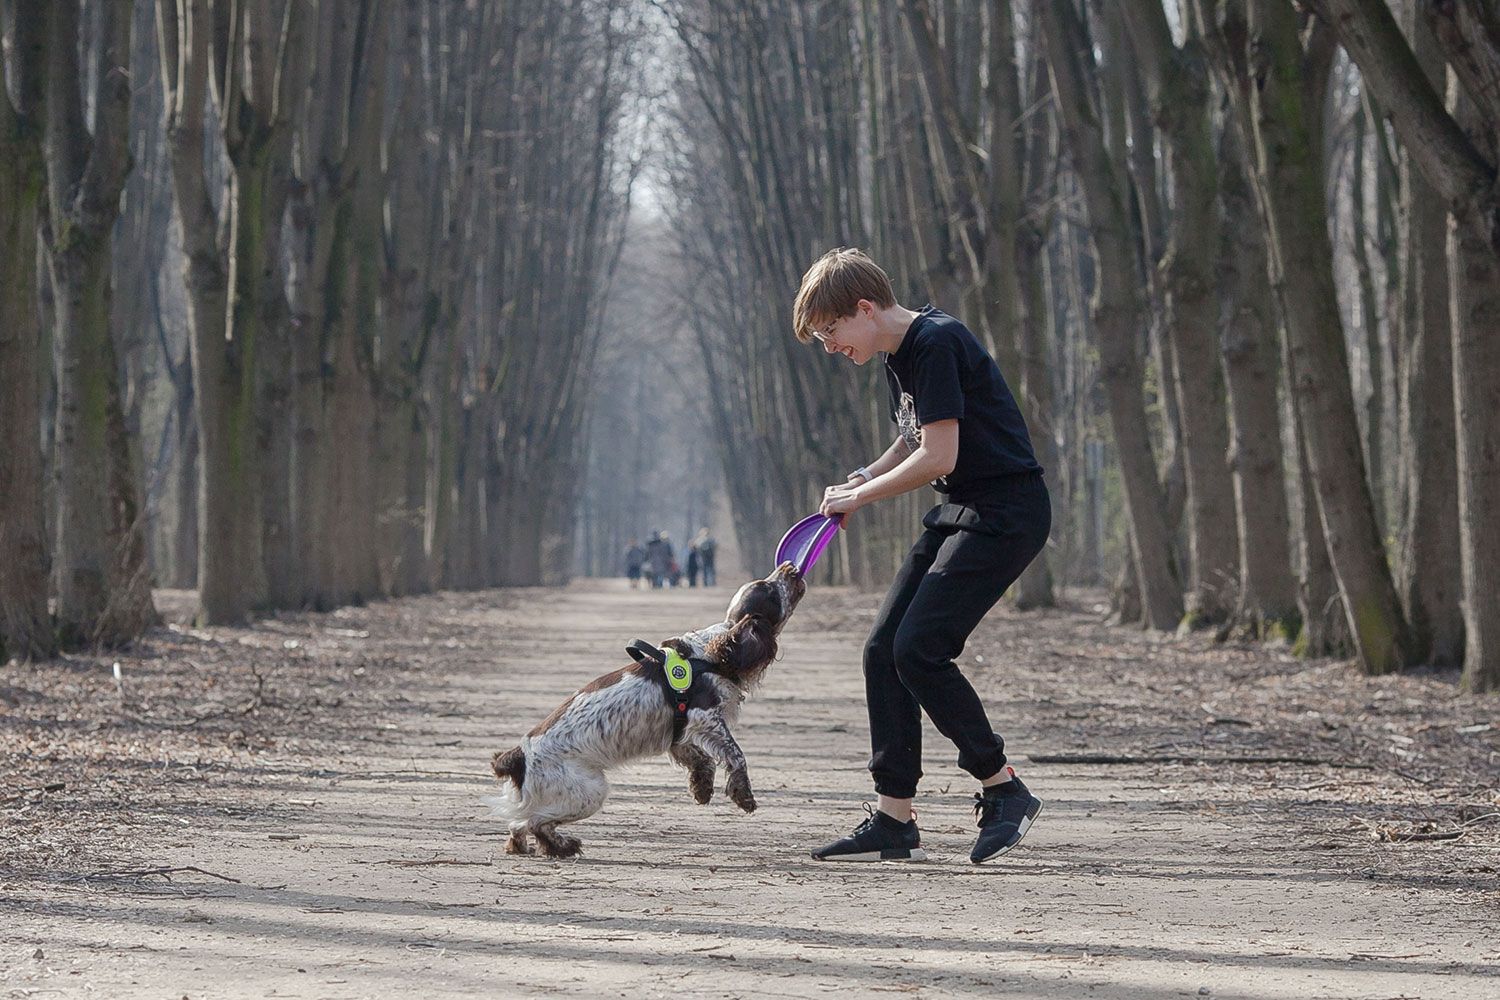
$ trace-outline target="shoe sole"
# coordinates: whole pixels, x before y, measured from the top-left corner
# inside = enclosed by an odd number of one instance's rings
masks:
[[[1018,831],[1016,839],[1011,843],[983,858],[976,859],[971,856],[971,864],[981,864],[1002,856],[1006,854],[1020,844],[1042,810],[1043,800],[1036,799],[1036,809],[1018,823]]]
[[[926,860],[926,853],[922,848],[908,849],[890,849],[852,854],[845,854],[823,857],[813,856],[815,860],[826,861],[857,862],[901,861],[921,861]]]

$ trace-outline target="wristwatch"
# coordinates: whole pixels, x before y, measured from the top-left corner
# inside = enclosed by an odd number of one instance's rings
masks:
[[[871,481],[874,477],[866,467],[862,466],[848,474],[848,478],[852,479],[856,476],[862,477],[865,482]]]

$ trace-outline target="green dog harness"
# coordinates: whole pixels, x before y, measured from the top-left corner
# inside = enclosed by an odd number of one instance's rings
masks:
[[[680,695],[685,695],[693,683],[693,672],[691,663],[680,655],[676,650],[669,648],[665,650],[666,658],[663,667],[670,687]]]
[[[627,651],[637,662],[655,667],[661,672],[657,675],[673,712],[673,744],[680,743],[686,727],[689,707],[694,694],[695,674],[712,669],[711,663],[695,658],[684,657],[673,648],[662,649],[637,638],[627,646]]]

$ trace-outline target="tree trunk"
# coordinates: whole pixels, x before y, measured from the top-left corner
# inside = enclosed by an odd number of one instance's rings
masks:
[[[1138,290],[1128,238],[1128,212],[1119,172],[1106,150],[1089,96],[1085,66],[1092,62],[1091,51],[1071,6],[1039,0],[1033,5],[1043,29],[1063,129],[1084,189],[1100,271],[1093,310],[1100,348],[1100,374],[1104,382],[1125,489],[1125,508],[1133,542],[1146,627],[1157,629],[1176,629],[1183,612],[1182,597],[1172,562],[1172,546],[1149,439],[1143,396],[1143,372],[1136,346],[1146,318]]]
[[[1121,6],[1146,80],[1155,119],[1166,150],[1172,197],[1169,243],[1160,265],[1165,300],[1164,330],[1172,345],[1170,376],[1180,415],[1189,520],[1189,578],[1188,621],[1195,625],[1219,624],[1228,618],[1240,572],[1235,539],[1224,529],[1233,513],[1234,489],[1226,458],[1229,443],[1224,381],[1216,338],[1219,305],[1213,268],[1217,241],[1217,167],[1209,120],[1209,85],[1198,39],[1190,34],[1182,49],[1174,46],[1164,11],[1158,3]]]
[[[54,554],[60,630],[68,644],[115,645],[137,636],[154,621],[138,484],[130,462],[110,320],[110,230],[118,214],[120,192],[131,163],[128,149],[130,22],[128,6],[101,4],[87,51],[94,60],[93,135],[86,130],[78,59],[80,16],[76,4],[47,5],[47,117],[43,147],[48,167],[49,215],[44,233],[56,313],[53,347],[58,391],[56,453],[58,536]]]
[[[304,605],[323,608],[371,598],[379,592],[372,452],[375,446],[371,364],[377,279],[369,271],[382,252],[380,206],[385,191],[377,154],[384,109],[386,23],[383,0],[343,0],[318,7],[314,57],[320,70],[313,80],[313,112],[301,124],[295,172],[299,196],[292,208],[294,344],[295,397],[294,536]]]
[[[1026,309],[1021,319],[1021,352],[1024,391],[1022,395],[1030,434],[1037,459],[1050,477],[1054,539],[1064,534],[1062,485],[1066,480],[1058,466],[1054,421],[1055,400],[1048,357],[1049,345],[1046,333],[1047,308],[1041,257],[1045,251],[1045,235],[1031,225],[1025,225],[1018,234],[1017,264]],[[1030,564],[1015,585],[1016,607],[1023,610],[1056,605],[1052,560],[1048,545]]]
[[[1457,471],[1465,646],[1462,685],[1473,692],[1500,691],[1500,334],[1500,253],[1494,241],[1500,215],[1492,200],[1487,217],[1471,210],[1456,218],[1450,228],[1449,248],[1453,338],[1455,412],[1458,432]],[[1472,100],[1461,96],[1456,116],[1476,142],[1484,142],[1493,156],[1493,122],[1480,123]]]
[[[1369,159],[1367,113],[1355,112],[1351,142],[1350,251],[1357,277],[1359,326],[1350,333],[1361,338],[1368,383],[1368,393],[1356,412],[1363,429],[1366,464],[1368,468],[1376,523],[1385,538],[1390,523],[1385,500],[1386,464],[1384,441],[1385,409],[1385,365],[1381,344],[1379,295],[1374,272],[1370,262],[1370,242],[1379,236],[1372,233],[1367,217]],[[1373,197],[1377,199],[1386,197],[1377,184]],[[1374,139],[1377,144],[1383,139],[1377,134]]]
[[[1299,485],[1297,512],[1302,570],[1299,586],[1299,601],[1303,626],[1295,644],[1297,654],[1308,657],[1347,656],[1351,650],[1347,628],[1348,620],[1330,559],[1322,520],[1318,508],[1312,476],[1307,460],[1305,446],[1297,446],[1297,462]]]
[[[264,0],[237,11],[233,20],[199,0],[182,4],[158,0],[158,22],[173,174],[183,232],[201,472],[199,479],[199,619],[209,623],[239,623],[255,608],[273,603],[268,581],[266,538],[271,538],[273,565],[280,566],[290,545],[285,498],[276,491],[287,463],[285,446],[287,359],[285,298],[280,278],[282,216],[287,196],[292,96],[301,94],[307,62],[300,45],[306,33],[301,5],[289,4],[281,21]],[[227,189],[219,200],[210,197],[205,171],[204,113],[210,69],[216,80],[216,110],[228,163]],[[222,244],[219,201],[227,223],[227,246]]]
[[[1450,245],[1452,296],[1456,319],[1453,330],[1456,417],[1458,429],[1458,490],[1465,639],[1463,685],[1473,691],[1500,690],[1500,390],[1500,264],[1494,247],[1476,225],[1454,225]]]
[[[1238,625],[1253,638],[1281,637],[1294,641],[1301,628],[1296,579],[1291,562],[1291,529],[1280,421],[1278,324],[1273,303],[1263,231],[1245,173],[1244,151],[1237,125],[1231,120],[1224,126],[1219,161],[1223,226],[1219,250],[1218,282],[1224,300],[1221,347],[1232,419],[1229,461],[1234,481],[1240,558],[1239,605],[1235,615]]]
[[[1304,93],[1302,55],[1294,9],[1284,0],[1253,0],[1249,8],[1253,85],[1250,94],[1255,140],[1256,176],[1268,220],[1271,248],[1293,362],[1291,377],[1329,552],[1362,669],[1371,674],[1388,673],[1412,662],[1408,631],[1389,571],[1366,474],[1332,272],[1331,253],[1325,220],[1320,148],[1314,123],[1322,112]]]
[[[1019,302],[1018,341],[1022,380],[1020,396],[1037,460],[1050,476],[1053,537],[1027,568],[1014,586],[1017,609],[1055,606],[1053,562],[1058,548],[1054,541],[1066,537],[1064,490],[1067,479],[1060,470],[1056,444],[1055,394],[1047,324],[1049,316],[1044,269],[1047,235],[1053,214],[1047,207],[1057,191],[1055,168],[1050,164],[1055,115],[1037,114],[1025,118],[1024,132],[1014,140],[1025,151],[1025,169],[1017,187],[1024,187],[1024,204],[1015,206],[1008,229],[1014,241],[1014,264]],[[1031,62],[1035,92],[1029,102],[1035,106],[1045,92],[1050,97],[1050,83],[1039,49],[1034,45]],[[1009,111],[1011,119],[1021,117],[1020,73],[1012,69],[1016,82],[1005,87],[1006,100],[995,103]],[[1013,10],[1008,0],[990,16],[1007,26],[1003,36],[1006,47],[1015,44],[1010,27]],[[1003,66],[1015,66],[1009,47],[997,56]],[[1010,130],[997,128],[997,134],[1010,137]]]
[[[0,256],[0,664],[9,658],[46,659],[55,653],[55,637],[48,605],[48,553],[40,440],[42,360],[42,333],[37,301],[37,213],[46,188],[44,167],[32,117],[42,109],[28,105],[27,89],[39,82],[40,66],[35,65],[36,50],[24,35],[38,29],[40,13],[31,4],[17,11],[17,65],[8,66],[4,51],[0,49],[0,245],[6,248]],[[18,115],[7,92],[8,69],[24,82],[17,87]]]
[[[1402,147],[1399,156],[1403,209],[1400,328],[1402,368],[1399,381],[1401,481],[1405,489],[1398,584],[1419,658],[1438,666],[1459,666],[1464,656],[1463,581],[1451,568],[1461,566],[1454,392],[1453,327],[1450,321],[1447,255],[1447,212],[1441,197],[1417,168],[1413,151]],[[1435,88],[1443,82],[1446,67],[1426,21],[1407,10],[1404,26],[1415,55]]]
[[[1495,335],[1500,306],[1496,292],[1500,252],[1500,195],[1496,189],[1497,150],[1493,139],[1500,119],[1496,82],[1500,77],[1500,16],[1491,4],[1468,2],[1424,5],[1423,9],[1446,56],[1460,92],[1456,114],[1449,114],[1385,4],[1358,4],[1349,0],[1316,0],[1317,13],[1331,22],[1415,161],[1455,214],[1449,243],[1461,557],[1464,577],[1465,683],[1478,691],[1500,687],[1500,591],[1495,582],[1500,547],[1494,491],[1500,478],[1500,446],[1495,439],[1500,407],[1496,402]]]

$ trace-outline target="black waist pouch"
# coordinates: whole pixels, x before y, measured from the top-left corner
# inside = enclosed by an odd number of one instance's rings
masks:
[[[963,530],[994,537],[1019,533],[1025,535],[1039,534],[1044,540],[1050,529],[1051,517],[1050,498],[1042,477],[1037,474],[1014,477],[1005,488],[965,503],[949,502],[940,504],[928,511],[923,520],[923,527],[947,536]]]

